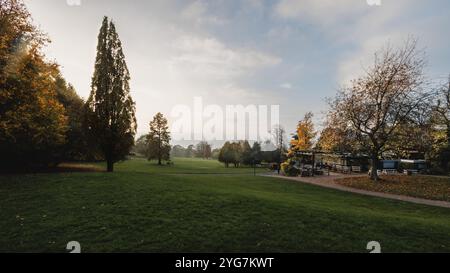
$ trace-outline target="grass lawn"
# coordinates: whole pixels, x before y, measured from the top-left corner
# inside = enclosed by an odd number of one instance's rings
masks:
[[[348,178],[337,180],[337,183],[349,187],[371,191],[403,195],[427,199],[445,201],[450,201],[450,178],[443,177],[423,176],[405,176],[399,175],[397,176],[381,176],[382,180],[377,183],[375,183],[367,177]]]
[[[380,241],[383,252],[450,252],[450,210],[352,194],[273,178],[253,176],[251,169],[226,169],[214,161],[175,159],[175,166],[158,167],[142,159],[134,159],[117,165],[115,173],[90,172],[0,176],[0,252],[64,252],[68,241],[80,241],[83,252],[364,252],[368,241]]]

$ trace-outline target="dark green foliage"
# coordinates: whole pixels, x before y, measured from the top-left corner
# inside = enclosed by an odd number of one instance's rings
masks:
[[[212,154],[212,150],[211,146],[208,142],[204,141],[202,141],[196,145],[196,157],[199,158],[207,159],[211,158]]]
[[[253,151],[248,141],[244,141],[239,144],[241,145],[240,150],[241,151],[240,160],[241,164],[248,166],[253,165],[254,159],[253,155]]]
[[[61,160],[66,161],[83,161],[95,159],[95,155],[92,154],[92,150],[88,148],[88,143],[83,124],[84,119],[83,114],[84,101],[79,96],[72,85],[67,83],[61,75],[56,78],[57,96],[58,101],[64,106],[66,115],[68,118],[68,129],[66,135],[66,143],[62,149],[61,154]]]
[[[261,164],[263,160],[263,157],[261,149],[261,144],[259,142],[255,142],[252,147],[252,156],[254,160],[254,164]]]
[[[261,150],[261,146],[259,142],[255,142],[252,148],[248,141],[233,142],[235,143],[226,142],[222,148],[218,153],[218,160],[223,163],[224,163],[227,168],[232,163],[235,167],[239,167],[240,165],[251,166],[255,164],[260,164],[265,158],[265,154]],[[273,161],[267,161],[270,162],[275,162]],[[272,153],[269,154],[272,155]]]
[[[172,147],[171,152],[171,157],[186,158],[190,158],[197,157],[202,158],[201,154],[197,151],[194,145],[190,145],[186,148],[180,145],[176,145]]]
[[[281,153],[278,149],[274,151],[267,151],[261,152],[261,157],[263,162],[270,163],[277,163],[282,161]]]
[[[134,144],[134,138],[137,128],[135,114],[135,104],[130,95],[130,88],[129,84],[130,76],[126,63],[120,40],[116,31],[114,23],[110,22],[105,16],[98,38],[97,55],[95,65],[95,71],[92,80],[91,94],[86,104],[86,115],[88,127],[88,131],[92,142],[96,144],[108,163],[107,171],[112,172],[114,168],[114,163],[125,159],[130,152]]]
[[[195,156],[195,146],[193,145],[189,145],[186,150],[186,156],[184,157],[191,158]]]
[[[144,157],[147,157],[148,155],[148,143],[147,138],[148,140],[148,135],[142,135],[142,136],[138,138],[133,149],[133,151],[136,155]]]
[[[236,168],[239,167],[240,159],[240,146],[238,143],[234,143],[226,142],[222,148],[219,155],[219,161],[225,164],[226,167],[228,168],[230,164],[233,164]]]
[[[215,149],[212,151],[212,155],[211,157],[216,160],[218,160],[220,155],[221,149]]]
[[[186,154],[187,149],[180,145],[176,145],[172,147],[171,152],[171,157],[176,157],[183,158],[187,157]]]

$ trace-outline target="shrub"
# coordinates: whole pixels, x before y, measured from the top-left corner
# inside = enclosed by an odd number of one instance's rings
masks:
[[[300,171],[295,165],[293,162],[288,162],[290,161],[286,162],[281,165],[281,169],[284,175],[291,177],[296,177],[300,175]]]

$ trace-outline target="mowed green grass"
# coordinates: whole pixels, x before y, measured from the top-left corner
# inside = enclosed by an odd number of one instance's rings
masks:
[[[65,248],[68,241],[80,241],[83,252],[365,252],[368,241],[380,241],[383,252],[450,252],[450,210],[345,193],[273,178],[253,176],[251,169],[226,169],[215,161],[175,159],[175,166],[160,167],[141,159],[135,159],[117,165],[116,173],[71,173],[0,176],[0,252],[66,252]]]
[[[122,172],[143,172],[147,174],[223,174],[249,174],[253,175],[255,171],[253,168],[235,168],[230,165],[230,168],[225,168],[223,164],[215,160],[210,160],[191,158],[177,158],[173,159],[175,165],[171,166],[167,165],[158,166],[156,161],[149,162],[148,160],[141,158],[135,158],[131,161],[128,161],[115,165],[116,170]],[[257,167],[256,172],[261,174],[268,171],[265,169],[258,169]],[[103,169],[105,168],[104,164],[99,164]]]

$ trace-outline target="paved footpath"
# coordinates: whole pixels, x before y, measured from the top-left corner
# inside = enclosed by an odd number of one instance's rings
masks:
[[[350,177],[350,175],[334,174],[334,173],[329,176],[311,177],[288,177],[275,174],[263,175],[269,177],[275,177],[298,182],[329,188],[342,191],[365,195],[390,199],[425,205],[448,208],[450,208],[450,202],[431,200],[399,195],[377,192],[375,192],[357,189],[352,188],[337,184],[335,181],[336,179]],[[352,175],[352,177],[362,176],[360,175]]]

